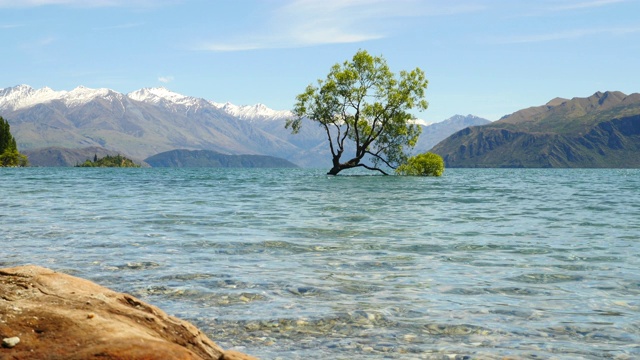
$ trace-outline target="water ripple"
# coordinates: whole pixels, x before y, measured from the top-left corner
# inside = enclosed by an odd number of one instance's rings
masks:
[[[0,267],[33,263],[94,280],[102,285],[133,294],[197,325],[225,348],[233,347],[266,359],[345,358],[461,359],[536,358],[543,359],[640,359],[640,240],[640,170],[481,169],[449,169],[442,178],[359,176],[327,177],[322,170],[238,169],[4,169],[0,170]]]

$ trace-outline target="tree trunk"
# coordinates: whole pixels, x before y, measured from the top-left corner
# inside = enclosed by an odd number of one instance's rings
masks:
[[[344,169],[344,168],[341,163],[340,165],[339,158],[339,156],[334,156],[333,161],[333,166],[329,171],[327,174],[328,175],[337,175],[340,171]]]
[[[337,157],[334,156],[333,161],[333,166],[326,175],[336,175],[341,171],[347,169],[353,168],[358,166],[360,159],[361,158],[354,158],[345,163],[340,163],[339,160],[339,156]]]

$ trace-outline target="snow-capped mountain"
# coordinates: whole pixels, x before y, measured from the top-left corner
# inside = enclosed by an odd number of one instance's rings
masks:
[[[413,119],[411,122],[418,125],[423,126],[423,127],[432,125],[436,122],[431,121],[427,121],[422,119],[416,118],[418,119]]]
[[[0,110],[5,111],[11,111],[26,107],[28,107],[38,103],[50,101],[59,97],[58,93],[47,87],[36,90],[26,85],[18,85],[18,86],[7,88],[0,90]]]
[[[123,101],[125,97],[131,100],[167,107],[173,107],[173,111],[178,106],[193,110],[211,105],[227,114],[240,119],[252,121],[261,120],[278,120],[294,116],[289,110],[275,110],[268,108],[265,104],[245,105],[241,106],[230,103],[221,103],[184,95],[171,91],[163,87],[149,88],[143,88],[124,95],[108,88],[93,89],[82,86],[77,87],[70,91],[56,91],[48,87],[34,89],[26,84],[0,90],[0,111],[14,111],[40,104],[55,101],[60,101],[65,105],[70,107],[83,105],[97,98],[106,99],[112,101]]]
[[[163,87],[159,87],[155,88],[144,88],[127,94],[128,98],[133,100],[157,105],[177,111],[178,107],[182,107],[188,111],[196,111],[199,109],[204,108],[210,105],[210,102],[206,101],[205,99],[187,96],[173,92]]]
[[[5,111],[14,111],[33,106],[37,104],[52,102],[56,100],[61,101],[68,107],[78,106],[86,103],[98,97],[112,101],[117,100],[121,102],[123,95],[107,88],[92,89],[80,86],[70,91],[55,91],[48,87],[38,89],[34,89],[27,85],[19,85],[14,87],[0,90],[0,110]]]
[[[80,86],[70,91],[56,91],[48,87],[34,89],[26,84],[0,90],[0,116],[8,120],[20,150],[31,150],[51,147],[72,148],[100,147],[108,150],[120,152],[133,158],[143,159],[161,152],[177,149],[198,150],[212,150],[228,154],[256,154],[280,157],[305,167],[326,167],[330,165],[330,158],[326,144],[326,135],[319,126],[306,120],[299,133],[294,135],[284,127],[285,121],[294,115],[289,111],[273,110],[262,104],[239,106],[229,103],[220,103],[177,93],[162,87],[141,89],[125,95],[107,88],[95,89]],[[429,149],[442,139],[467,126],[487,123],[489,121],[471,116],[455,116],[442,122],[430,124],[420,119],[413,120],[424,128],[415,150],[421,152]]]
[[[0,115],[10,122],[12,131],[21,151],[49,147],[74,148],[96,146],[119,151],[132,157],[142,159],[160,152],[176,149],[211,150],[229,154],[258,154],[282,157],[304,166],[321,162],[318,153],[309,151],[324,140],[315,127],[309,127],[304,136],[294,137],[284,126],[285,120],[291,116],[290,112],[273,110],[261,104],[250,106],[223,105],[200,98],[192,97],[173,92],[165,88],[144,88],[125,95],[109,89],[92,89],[80,86],[70,91],[56,91],[49,88],[34,89],[26,84],[0,90]]]
[[[189,105],[193,105],[197,99],[173,92],[163,87],[156,88],[145,88],[126,94],[131,99],[143,102],[148,102],[158,104],[162,102],[168,102],[178,104]]]
[[[254,121],[257,120],[279,120],[285,118],[290,118],[294,116],[292,112],[287,110],[274,110],[269,108],[263,104],[240,106],[235,105],[228,102],[226,103],[217,103],[212,101],[211,104],[228,114],[244,120]]]
[[[429,150],[441,141],[458,131],[470,126],[479,126],[489,124],[489,120],[473,115],[469,115],[465,116],[461,115],[455,115],[440,122],[433,123],[423,127],[423,131],[414,149],[418,153],[424,152]]]

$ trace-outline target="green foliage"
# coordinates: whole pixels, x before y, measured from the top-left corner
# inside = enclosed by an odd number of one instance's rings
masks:
[[[17,148],[9,148],[4,151],[0,156],[0,166],[5,167],[25,167],[29,165],[27,156],[18,152]]]
[[[444,171],[444,162],[442,157],[434,153],[428,152],[414,156],[408,159],[407,163],[401,165],[396,169],[396,173],[400,175],[417,176],[435,176],[437,177],[442,175]]]
[[[0,154],[6,150],[15,147],[15,140],[10,132],[10,126],[8,122],[1,117],[0,118]]]
[[[0,166],[5,167],[21,167],[28,166],[28,160],[26,156],[18,152],[16,142],[10,131],[10,126],[8,122],[1,117],[0,118]]]
[[[102,158],[98,159],[96,154],[94,157],[94,161],[88,160],[83,163],[75,166],[78,167],[134,167],[136,168],[141,166],[136,164],[133,161],[127,158],[120,155],[114,156],[108,155]]]
[[[296,133],[300,130],[303,118],[307,118],[324,128],[332,155],[333,167],[328,173],[334,175],[342,170],[355,167],[363,167],[386,174],[382,167],[386,166],[394,168],[408,159],[406,151],[415,145],[422,129],[412,121],[412,116],[408,111],[414,108],[424,110],[428,105],[424,98],[428,82],[422,70],[418,68],[411,71],[401,71],[398,77],[391,71],[382,57],[373,57],[364,50],[359,50],[351,60],[333,66],[325,80],[318,80],[318,86],[309,85],[303,93],[299,94],[293,111],[296,117],[287,121],[286,126]],[[344,162],[342,156],[353,147],[353,155]],[[366,156],[371,164],[361,163]],[[350,140],[353,146],[345,141]]]

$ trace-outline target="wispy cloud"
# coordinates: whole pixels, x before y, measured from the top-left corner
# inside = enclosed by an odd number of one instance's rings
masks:
[[[54,43],[58,40],[56,37],[52,36],[47,36],[40,38],[31,42],[25,43],[24,42],[21,46],[22,49],[30,50],[35,49],[39,49],[43,47],[45,47]]]
[[[110,30],[129,29],[139,27],[144,25],[144,23],[126,23],[124,24],[119,24],[110,26],[98,27],[94,28],[94,30]]]
[[[576,39],[603,34],[606,35],[618,36],[637,33],[640,33],[640,27],[614,27],[612,28],[578,29],[541,34],[514,36],[494,39],[493,43],[506,44],[529,43],[534,43],[567,40]]]
[[[592,0],[586,1],[582,0],[577,2],[573,1],[568,3],[560,4],[551,7],[550,10],[555,11],[563,11],[581,9],[601,7],[619,3],[627,2],[627,0]]]
[[[2,24],[1,26],[0,24],[0,29],[9,29],[21,27],[24,25],[12,24]]]
[[[172,76],[160,76],[159,78],[158,76],[158,81],[164,83],[169,83],[173,81],[174,79],[174,77]]]
[[[429,2],[417,0],[292,0],[266,14],[269,19],[260,30],[260,34],[244,34],[231,40],[202,42],[193,48],[197,50],[220,51],[235,51],[274,48],[290,48],[329,44],[366,42],[391,36],[394,30],[389,24],[394,20],[406,17],[441,15],[475,11],[483,8],[476,5],[434,5]]]
[[[0,25],[0,30],[7,29],[12,29],[22,27],[25,25],[9,24],[3,24],[5,25]]]
[[[102,7],[154,7],[179,1],[180,0],[0,0],[0,8],[26,8],[44,6],[48,5],[81,7],[85,8]]]

